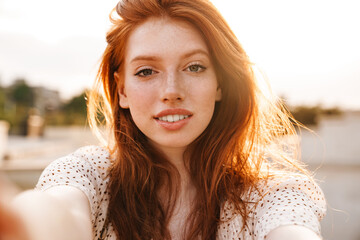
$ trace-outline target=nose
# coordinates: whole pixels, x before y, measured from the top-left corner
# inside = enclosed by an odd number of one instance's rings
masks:
[[[185,94],[183,81],[182,80],[180,75],[179,77],[179,73],[167,73],[163,82],[163,88],[162,95],[161,97],[163,102],[179,102],[184,100]]]

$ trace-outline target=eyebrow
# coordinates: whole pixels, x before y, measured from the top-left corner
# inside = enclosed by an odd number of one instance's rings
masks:
[[[208,52],[202,49],[196,49],[192,51],[190,51],[190,52],[183,55],[182,58],[188,58],[194,55],[198,54],[202,54],[207,56],[208,58],[209,56]]]
[[[156,56],[150,55],[140,55],[138,56],[137,56],[130,61],[130,63],[138,61],[158,61],[160,58]],[[207,56],[208,58],[209,56],[209,55],[207,51],[200,49],[196,49],[194,50],[189,52],[183,55],[182,58],[185,59],[197,54],[202,54]]]
[[[136,57],[131,60],[130,63],[143,60],[150,61],[155,61],[159,60],[159,58],[154,56],[142,55],[140,55]]]

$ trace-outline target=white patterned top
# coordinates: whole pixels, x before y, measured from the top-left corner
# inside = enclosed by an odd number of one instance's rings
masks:
[[[236,239],[247,240],[254,239],[259,240],[265,239],[267,234],[272,230],[280,226],[287,225],[300,225],[308,228],[320,235],[320,221],[326,213],[326,203],[322,192],[320,188],[310,180],[304,176],[298,177],[290,177],[280,180],[270,180],[259,187],[260,193],[256,191],[250,194],[249,202],[257,202],[257,204],[249,204],[248,208],[249,216],[246,228],[242,232],[243,221],[241,216],[235,213],[232,204],[225,202],[222,207],[220,215],[222,222],[218,227],[217,240],[225,240]],[[36,188],[43,191],[54,186],[69,185],[77,188],[84,192],[88,198],[90,204],[94,239],[99,239],[102,231],[104,239],[111,240],[116,239],[115,233],[111,225],[104,227],[109,201],[109,194],[106,189],[109,181],[108,174],[108,170],[111,163],[109,152],[103,148],[95,146],[88,146],[79,149],[74,153],[53,162],[45,169],[40,178]]]

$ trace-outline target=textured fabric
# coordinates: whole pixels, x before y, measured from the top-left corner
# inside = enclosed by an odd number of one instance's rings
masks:
[[[319,222],[323,217],[326,210],[326,206],[323,194],[319,187],[304,176],[271,179],[259,183],[260,192],[256,191],[250,192],[246,200],[249,202],[247,209],[249,216],[246,226],[243,231],[243,221],[240,215],[236,215],[233,205],[227,202],[223,204],[220,215],[221,219],[221,223],[218,227],[217,240],[240,239],[244,240],[257,239],[265,239],[267,234],[272,230],[280,226],[289,225],[299,225],[307,227],[316,233],[320,235],[320,226]],[[36,187],[36,189],[44,191],[49,188],[54,186],[67,185],[75,187],[79,189],[85,193],[89,200],[91,211],[94,239],[99,239],[101,232],[105,229],[103,235],[107,240],[116,239],[115,234],[111,225],[106,228],[104,227],[109,199],[109,194],[106,190],[108,182],[108,169],[111,164],[109,152],[101,147],[91,146],[80,148],[74,153],[53,162],[46,168],[42,174]]]

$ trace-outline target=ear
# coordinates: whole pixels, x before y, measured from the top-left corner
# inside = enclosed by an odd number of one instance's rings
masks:
[[[114,75],[115,80],[118,84],[118,88],[119,102],[120,107],[125,109],[128,108],[129,108],[128,99],[125,90],[124,82],[119,73],[117,72],[115,72]]]
[[[222,92],[220,87],[217,88],[216,96],[215,100],[217,101],[221,101],[222,97]]]

